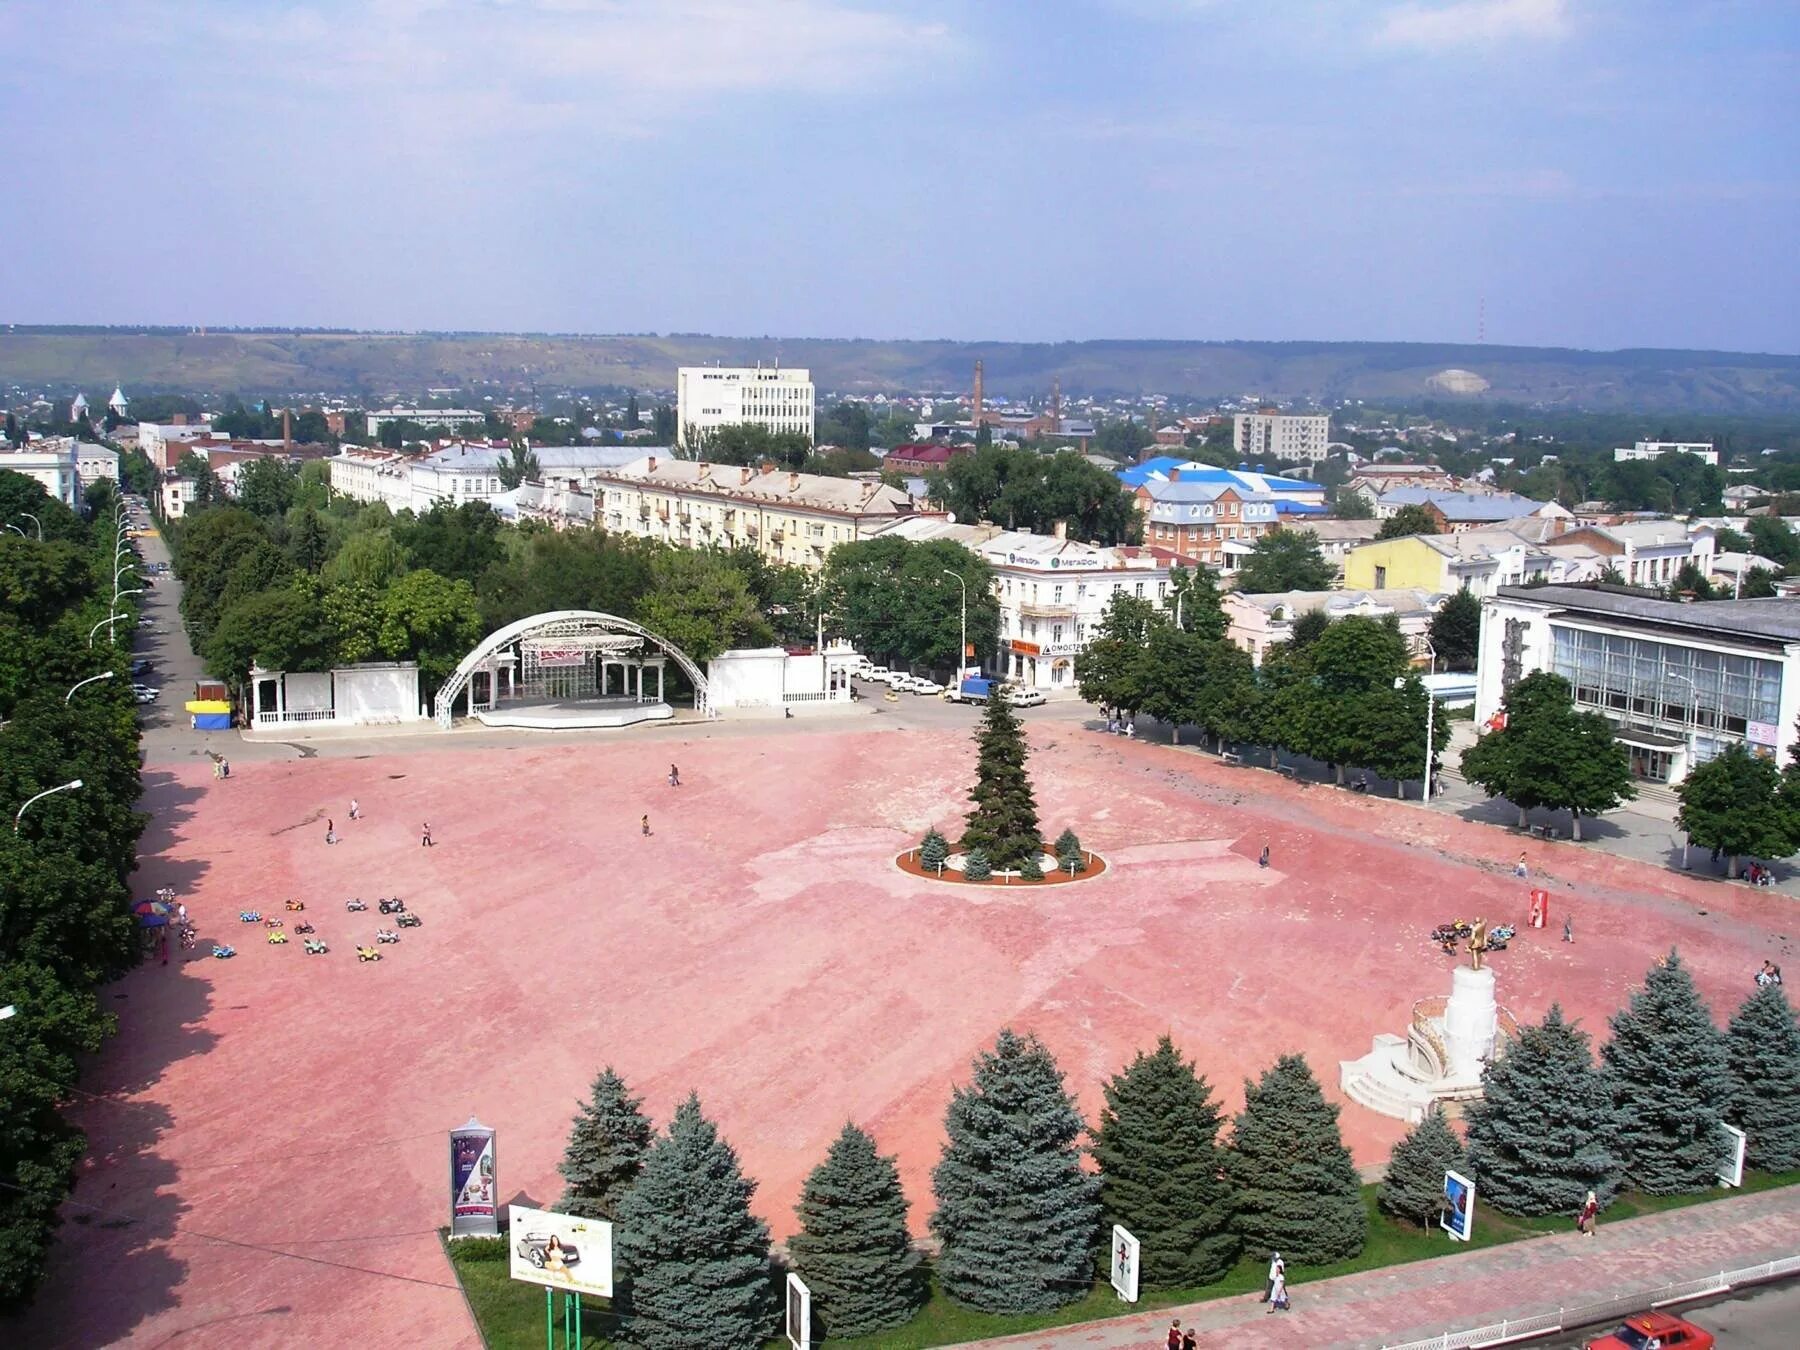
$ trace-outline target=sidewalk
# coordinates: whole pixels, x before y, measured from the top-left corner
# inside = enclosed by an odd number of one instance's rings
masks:
[[[1172,1317],[1199,1330],[1201,1346],[1379,1347],[1509,1318],[1520,1318],[1601,1301],[1800,1253],[1800,1189],[1791,1187],[1721,1200],[1609,1225],[1602,1221],[1596,1236],[1587,1240],[1570,1232],[1291,1287],[1293,1312],[1271,1315],[1254,1294],[976,1343],[1019,1350],[1160,1349]]]

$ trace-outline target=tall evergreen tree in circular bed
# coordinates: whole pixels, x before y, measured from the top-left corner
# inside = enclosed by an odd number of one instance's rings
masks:
[[[1357,1255],[1367,1238],[1367,1213],[1360,1193],[1360,1179],[1340,1136],[1337,1107],[1327,1102],[1303,1055],[1284,1055],[1254,1083],[1245,1081],[1245,1108],[1235,1117],[1226,1173],[1235,1187],[1236,1229],[1253,1252],[1279,1251],[1284,1258],[1302,1264],[1323,1264]]]
[[[558,1208],[563,1212],[590,1218],[612,1220],[624,1194],[636,1177],[655,1131],[641,1109],[641,1099],[631,1095],[622,1079],[608,1065],[594,1081],[588,1102],[578,1104],[564,1158],[558,1169],[567,1184]]]
[[[1560,1005],[1553,1004],[1542,1025],[1522,1028],[1518,1039],[1483,1075],[1483,1098],[1465,1107],[1469,1157],[1482,1198],[1504,1213],[1520,1215],[1576,1214],[1591,1188],[1602,1206],[1609,1204],[1619,1189],[1623,1169],[1617,1149],[1617,1111],[1609,1091],[1594,1064],[1587,1034],[1565,1020]]]
[[[666,1134],[653,1141],[638,1178],[620,1204],[615,1231],[622,1323],[614,1343],[651,1350],[687,1350],[702,1344],[727,1350],[759,1350],[776,1329],[776,1304],[770,1284],[769,1230],[748,1208],[756,1184],[743,1175],[736,1153],[702,1112],[696,1095],[678,1108]]]
[[[1386,1173],[1378,1192],[1378,1206],[1385,1214],[1429,1228],[1443,1206],[1444,1177],[1447,1170],[1466,1172],[1468,1165],[1463,1145],[1441,1112],[1434,1106],[1392,1149]]]
[[[1098,1179],[1082,1170],[1079,1140],[1085,1125],[1048,1050],[1036,1039],[1004,1029],[992,1049],[975,1059],[971,1085],[954,1089],[946,1120],[948,1139],[932,1178],[938,1208],[930,1222],[943,1247],[935,1268],[940,1287],[956,1301],[994,1313],[1040,1312],[1080,1300],[1091,1290],[1099,1220]]]
[[[1601,1050],[1602,1074],[1618,1109],[1620,1149],[1627,1183],[1647,1194],[1676,1194],[1712,1189],[1727,1152],[1727,1138],[1720,1125],[1731,1094],[1725,1040],[1675,950],[1648,971],[1643,986],[1611,1020],[1612,1037]]]
[[[1800,1168],[1800,1026],[1781,986],[1767,985],[1759,987],[1741,1006],[1729,1026],[1727,1052],[1732,1089],[1731,1108],[1726,1117],[1747,1134],[1746,1153],[1749,1163],[1764,1170],[1782,1171]]]
[[[1140,1242],[1140,1277],[1147,1286],[1199,1286],[1219,1279],[1236,1263],[1241,1243],[1234,1229],[1230,1188],[1222,1175],[1224,1160],[1216,1138],[1223,1119],[1207,1082],[1164,1035],[1152,1054],[1139,1053],[1127,1068],[1104,1085],[1106,1105],[1101,1112],[1092,1150],[1101,1168],[1100,1198],[1104,1219],[1125,1225]]]
[[[1027,748],[1022,727],[1008,700],[996,696],[988,700],[976,737],[978,747],[977,780],[968,797],[976,805],[966,816],[966,827],[959,846],[963,852],[982,850],[995,870],[1015,870],[1028,854],[1044,852],[1034,795],[1025,766]]]
[[[907,1205],[893,1159],[879,1154],[872,1137],[848,1122],[823,1161],[807,1178],[796,1212],[802,1225],[788,1245],[796,1270],[811,1292],[814,1312],[830,1339],[866,1336],[904,1324],[918,1312],[925,1293],[917,1256],[907,1228]]]

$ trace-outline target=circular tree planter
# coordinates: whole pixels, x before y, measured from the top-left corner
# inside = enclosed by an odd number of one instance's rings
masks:
[[[1102,855],[1083,849],[1082,856],[1086,863],[1084,870],[1072,876],[1066,869],[1059,869],[1055,855],[1048,853],[1042,854],[1042,864],[1045,875],[1041,880],[1025,880],[1016,872],[995,870],[989,880],[980,882],[970,881],[962,874],[963,854],[951,854],[941,873],[924,867],[919,860],[919,850],[916,846],[895,857],[895,865],[905,873],[931,881],[964,886],[1020,888],[1063,885],[1090,880],[1102,875],[1108,868]]]

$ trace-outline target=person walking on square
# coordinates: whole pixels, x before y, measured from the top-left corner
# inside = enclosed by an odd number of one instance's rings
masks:
[[[1258,861],[1259,867],[1266,869],[1270,864],[1270,855],[1271,857],[1270,845],[1265,841],[1262,846]]]
[[[648,815],[646,814],[641,817],[641,832],[644,837],[648,837],[652,834],[650,826]]]
[[[1278,1259],[1275,1264],[1271,1286],[1269,1315],[1279,1311],[1288,1311],[1290,1306],[1285,1278],[1285,1265]]]
[[[1516,876],[1521,877],[1526,877],[1529,873],[1527,858],[1525,853],[1521,852],[1515,865],[1514,871]]]
[[[358,800],[353,797],[349,803],[349,819],[356,820],[360,818],[360,810]]]
[[[1181,1344],[1181,1350],[1197,1350],[1197,1332],[1193,1327],[1189,1327],[1182,1335]]]
[[[1576,1222],[1578,1232],[1586,1236],[1593,1236],[1595,1231],[1595,1220],[1599,1209],[1595,1192],[1590,1189],[1579,1213]]]
[[[1174,1318],[1171,1323],[1165,1341],[1166,1350],[1182,1350],[1182,1342],[1183,1338],[1180,1326],[1180,1318]]]
[[[431,827],[428,821],[423,823],[422,827],[421,846],[429,848],[434,846]]]
[[[168,962],[168,940],[166,927],[159,933],[158,944],[158,951],[162,965],[166,966]]]
[[[1264,1292],[1261,1301],[1266,1303],[1271,1300],[1275,1287],[1277,1275],[1283,1269],[1283,1264],[1278,1252],[1271,1251]]]
[[[680,783],[678,767],[671,763],[668,778],[671,787],[679,787]]]
[[[1565,915],[1565,919],[1563,927],[1563,931],[1562,942],[1573,944],[1573,928],[1571,915]]]
[[[335,832],[335,825],[333,820],[328,819],[328,823],[325,841],[328,845],[336,844],[337,840]]]

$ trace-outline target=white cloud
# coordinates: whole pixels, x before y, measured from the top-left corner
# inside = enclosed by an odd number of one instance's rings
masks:
[[[1386,11],[1376,40],[1385,45],[1410,47],[1431,51],[1482,46],[1518,39],[1558,39],[1570,29],[1568,0],[1456,0],[1446,4],[1408,3]]]

